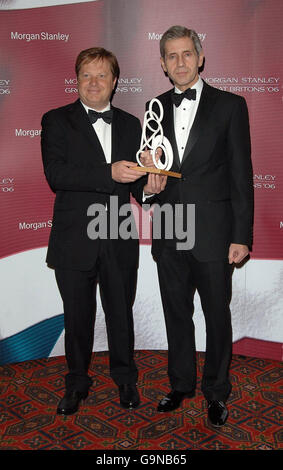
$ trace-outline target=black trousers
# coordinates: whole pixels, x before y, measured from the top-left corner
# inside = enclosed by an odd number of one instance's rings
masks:
[[[166,246],[162,252],[161,256],[157,261],[160,288],[165,318],[168,342],[168,373],[172,389],[180,391],[193,392],[196,386],[196,363],[195,340],[193,316],[194,306],[193,302],[195,291],[199,293],[206,326],[206,355],[201,388],[206,400],[226,400],[231,392],[231,386],[229,378],[229,371],[232,349],[232,336],[231,317],[229,305],[231,298],[231,282],[232,268],[227,261],[200,262],[188,251],[178,251],[174,248]]]
[[[135,296],[137,275],[137,268],[122,269],[118,266],[111,242],[102,239],[98,258],[94,267],[89,271],[80,271],[56,268],[55,272],[57,284],[63,301],[65,329],[65,351],[69,372],[66,376],[66,389],[75,389],[86,393],[92,382],[88,374],[93,345],[96,304],[96,287],[99,282],[101,301],[105,316],[109,351],[110,375],[117,385],[125,383],[136,383],[138,374],[134,359],[134,330],[132,308]]]

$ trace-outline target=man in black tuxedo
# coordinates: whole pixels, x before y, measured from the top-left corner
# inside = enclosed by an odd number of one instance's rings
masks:
[[[195,206],[195,242],[193,248],[185,251],[178,249],[177,239],[169,240],[164,235],[156,240],[153,232],[152,253],[157,262],[158,272],[168,340],[168,373],[172,390],[159,404],[158,411],[162,412],[171,411],[179,407],[183,399],[194,395],[196,384],[196,366],[193,315],[193,298],[196,289],[199,293],[206,324],[206,357],[202,381],[202,390],[208,403],[208,418],[213,425],[220,426],[226,422],[228,411],[225,403],[231,391],[229,374],[232,346],[231,316],[229,306],[231,295],[231,278],[233,263],[239,263],[248,255],[252,242],[253,205],[252,174],[248,112],[245,100],[239,96],[210,87],[199,76],[198,72],[204,61],[202,46],[196,32],[180,26],[174,26],[165,32],[160,40],[161,62],[163,70],[176,87],[158,97],[164,108],[163,129],[173,148],[174,162],[171,170],[182,173],[182,179],[169,178],[164,191],[151,200],[160,204],[182,205],[185,217],[187,203]],[[160,184],[152,174],[144,190],[148,196],[160,191]]]
[[[66,377],[66,392],[58,406],[57,413],[67,415],[77,411],[81,400],[86,398],[92,382],[88,374],[93,344],[96,298],[96,284],[99,280],[102,305],[105,313],[110,359],[110,375],[118,386],[121,405],[126,408],[136,408],[140,401],[136,385],[138,374],[133,356],[134,340],[132,306],[134,302],[138,261],[138,238],[122,239],[119,233],[113,240],[110,234],[109,206],[114,197],[118,214],[122,205],[130,202],[130,193],[136,194],[135,182],[143,175],[131,168],[136,165],[135,156],[140,143],[141,127],[137,118],[109,104],[119,73],[117,58],[110,52],[102,48],[92,48],[80,52],[76,62],[79,99],[74,103],[50,111],[42,117],[42,154],[45,174],[50,187],[56,193],[53,222],[48,248],[47,263],[55,269],[56,279],[64,305],[65,332],[65,352],[69,371]],[[100,239],[88,235],[88,227],[91,219],[87,212],[90,206],[94,209],[89,212],[94,215],[95,208],[94,203],[99,210],[104,209],[108,218],[108,233],[102,233]],[[119,215],[118,225],[125,217]]]

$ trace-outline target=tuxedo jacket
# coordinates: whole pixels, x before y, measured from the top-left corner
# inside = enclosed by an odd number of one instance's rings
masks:
[[[182,173],[182,179],[169,177],[165,190],[154,199],[160,204],[195,204],[195,244],[191,251],[199,261],[210,261],[222,259],[227,259],[229,246],[232,242],[252,246],[253,207],[253,188],[250,137],[248,113],[246,103],[243,97],[211,87],[204,82],[198,109],[189,135],[183,157],[180,163],[174,130],[172,96],[173,89],[157,97],[162,103],[164,110],[164,115],[162,123],[164,134],[169,140],[172,146],[174,155],[174,162],[171,170]],[[159,257],[165,244],[165,236],[155,240],[153,233],[152,252],[154,257]]]
[[[84,108],[79,100],[71,104],[49,111],[42,117],[42,128],[41,141],[44,170],[48,182],[51,188],[56,194],[54,205],[53,221],[50,236],[46,261],[50,266],[85,271],[93,267],[97,257],[101,240],[95,240],[88,237],[88,224],[95,218],[88,215],[88,208],[93,204],[99,204],[106,209],[109,217],[110,196],[117,196],[116,205],[118,213],[121,206],[130,202],[130,193],[135,194],[135,184],[124,184],[115,182],[111,176],[111,163],[120,160],[135,161],[135,156],[140,144],[141,128],[139,120],[135,117],[113,106],[112,137],[112,153],[111,162],[107,164],[102,147]],[[113,244],[118,263],[121,268],[137,266],[138,262],[138,238],[126,240],[120,238],[118,229],[118,236],[108,242]],[[118,224],[129,215],[119,217]]]

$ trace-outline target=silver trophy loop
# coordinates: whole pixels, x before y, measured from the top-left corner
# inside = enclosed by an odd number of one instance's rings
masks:
[[[161,123],[164,113],[163,107],[161,103],[158,99],[155,98],[150,101],[149,108],[145,113],[144,118],[140,148],[137,153],[136,156],[137,161],[141,167],[145,167],[141,162],[139,157],[142,152],[146,150],[150,150],[155,167],[160,170],[169,171],[173,163],[173,152],[172,147],[168,139],[164,136],[163,129]],[[157,148],[161,148],[163,152],[164,158],[164,164],[160,160],[156,160],[156,152]],[[153,110],[153,106],[155,102],[159,108],[159,116]],[[151,120],[155,122],[155,129],[150,124]],[[152,133],[150,137],[147,137],[148,130]]]

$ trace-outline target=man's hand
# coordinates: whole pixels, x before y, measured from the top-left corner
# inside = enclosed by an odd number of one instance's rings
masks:
[[[232,243],[230,246],[229,251],[228,260],[229,258],[229,264],[236,263],[240,263],[249,253],[249,251],[248,246],[239,244]]]
[[[134,182],[143,176],[145,174],[141,172],[136,170],[133,170],[132,167],[136,167],[137,165],[136,163],[129,161],[122,160],[114,163],[111,165],[112,177],[113,180],[120,183],[129,183]]]
[[[142,152],[140,158],[141,163],[146,167],[155,167],[150,150],[145,150],[147,151]],[[157,161],[159,160],[162,154],[162,149],[160,148],[158,148],[155,153],[155,157]]]
[[[144,187],[144,194],[147,195],[159,194],[165,188],[167,181],[167,176],[151,173],[148,174],[148,179],[147,183]],[[140,159],[142,164],[146,167],[155,167],[150,150],[147,150],[141,153]],[[157,162],[162,154],[162,149],[158,148],[155,154]]]
[[[163,191],[166,185],[167,181],[167,177],[168,176],[150,173],[148,175],[148,181],[146,185],[144,187],[144,194],[147,195],[158,194],[162,191]]]

